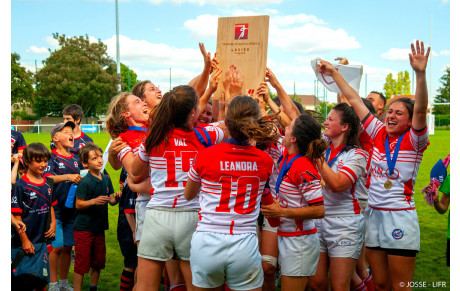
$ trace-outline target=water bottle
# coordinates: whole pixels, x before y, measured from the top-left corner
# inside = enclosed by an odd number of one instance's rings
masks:
[[[73,183],[72,183],[69,189],[69,190],[66,201],[65,202],[65,207],[70,208],[74,208],[75,195],[77,187],[77,184]]]

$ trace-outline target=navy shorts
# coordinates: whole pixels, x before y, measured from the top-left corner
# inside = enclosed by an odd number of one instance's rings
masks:
[[[137,246],[132,241],[130,242],[119,241],[119,244],[121,252],[124,258],[124,267],[128,267],[135,268],[137,267],[138,260],[137,253]]]

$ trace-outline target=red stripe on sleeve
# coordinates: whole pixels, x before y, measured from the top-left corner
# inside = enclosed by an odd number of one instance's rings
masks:
[[[22,214],[23,210],[19,208],[11,208],[11,213],[17,213]]]
[[[135,213],[135,209],[124,209],[124,213],[133,213],[134,214]]]

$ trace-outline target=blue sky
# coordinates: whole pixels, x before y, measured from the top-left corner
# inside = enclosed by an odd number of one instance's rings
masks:
[[[139,79],[150,79],[163,90],[169,90],[169,67],[172,71],[172,85],[185,84],[202,70],[202,57],[199,51],[198,42],[204,42],[206,49],[214,53],[216,47],[217,17],[252,15],[270,15],[268,65],[277,76],[288,93],[293,93],[294,81],[297,94],[313,94],[314,74],[310,64],[311,59],[319,57],[332,62],[336,56],[345,56],[354,64],[362,64],[367,75],[367,93],[363,77],[359,94],[363,96],[373,90],[383,91],[386,74],[406,70],[412,74],[407,55],[412,41],[419,38],[429,45],[431,14],[433,19],[432,48],[433,53],[431,75],[433,97],[440,85],[439,80],[443,73],[445,66],[450,64],[450,4],[449,0],[359,1],[242,0],[233,1],[205,0],[175,0],[171,1],[155,0],[119,0],[120,45],[121,60],[137,73]],[[70,36],[87,35],[105,42],[108,46],[108,53],[115,59],[115,1],[33,0],[11,0],[11,51],[20,54],[22,64],[31,70],[35,70],[35,59],[40,68],[42,60],[49,56],[48,49],[56,50],[56,44],[52,39],[52,33],[56,32]],[[328,98],[332,102],[335,98],[329,91]],[[430,70],[428,66],[427,73],[429,87]]]

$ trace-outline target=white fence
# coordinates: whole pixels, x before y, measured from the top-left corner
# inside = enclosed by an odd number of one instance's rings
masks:
[[[34,133],[47,133],[51,132],[51,129],[56,125],[54,124],[14,124],[16,125],[11,125],[11,129],[14,130],[21,132]],[[81,124],[80,126],[82,131],[86,133],[94,133],[101,132],[105,130],[105,124]]]

